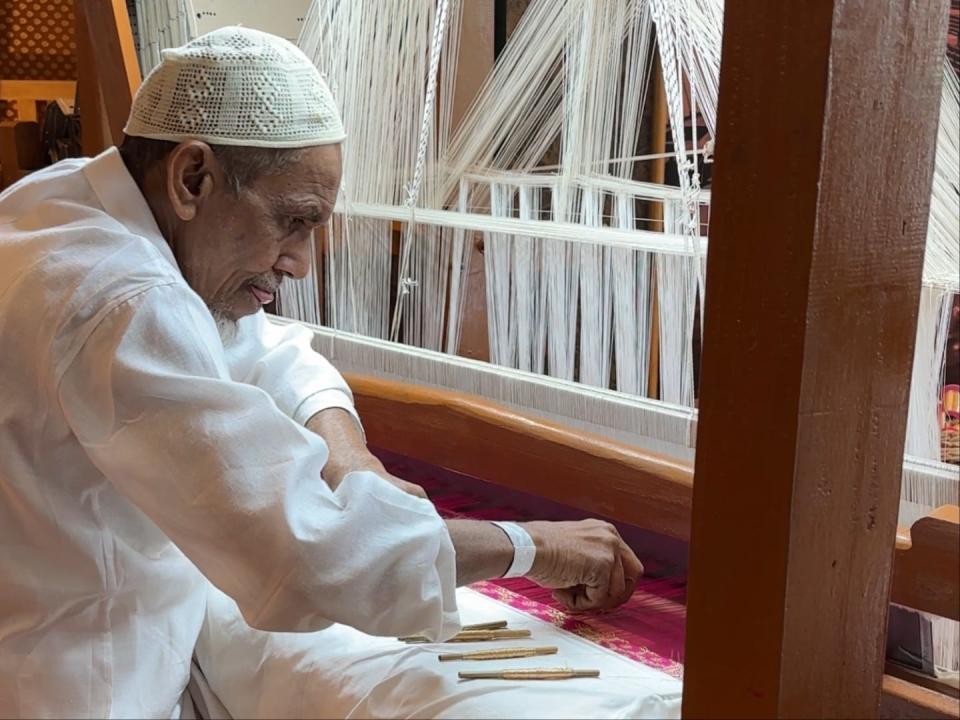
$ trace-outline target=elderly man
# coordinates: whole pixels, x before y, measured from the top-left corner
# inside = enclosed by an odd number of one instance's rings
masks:
[[[272,326],[262,311],[282,281],[308,273],[311,235],[332,213],[340,181],[342,126],[327,87],[308,59],[293,45],[264,33],[231,27],[168,52],[137,93],[122,146],[89,160],[68,160],[36,173],[0,195],[0,429],[0,716],[172,717],[178,713],[203,615],[208,581],[235,600],[250,626],[271,631],[311,631],[339,621],[373,634],[448,636],[458,629],[455,585],[509,574],[530,576],[576,608],[611,608],[626,600],[643,568],[609,525],[600,522],[515,524],[441,520],[419,489],[389,475],[366,448],[348,387],[330,364],[310,350],[307,330]]]

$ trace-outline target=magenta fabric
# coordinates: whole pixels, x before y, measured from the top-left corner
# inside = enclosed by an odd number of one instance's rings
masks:
[[[639,582],[636,592],[625,605],[611,613],[570,613],[554,600],[550,591],[522,578],[507,579],[478,583],[470,587],[520,611],[556,625],[612,651],[678,678],[682,677],[684,640],[686,585],[686,573],[655,577],[671,570],[654,559],[640,554],[648,574]],[[447,470],[416,461],[410,458],[377,451],[388,470],[399,477],[423,486],[442,516],[482,519],[571,519],[583,513],[541,499],[537,502],[504,502],[515,494]]]

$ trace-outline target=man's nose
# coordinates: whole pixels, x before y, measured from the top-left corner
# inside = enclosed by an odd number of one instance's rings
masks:
[[[305,241],[298,241],[288,244],[282,251],[277,261],[274,265],[274,269],[278,272],[296,279],[301,279],[307,275],[310,270],[311,259],[310,244],[314,241],[311,233]]]

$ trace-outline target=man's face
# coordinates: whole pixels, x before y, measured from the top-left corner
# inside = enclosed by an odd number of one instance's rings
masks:
[[[310,246],[313,230],[327,222],[334,208],[341,177],[341,157],[339,144],[307,148],[296,161],[288,164],[280,174],[261,176],[238,194],[224,183],[222,173],[213,172],[213,186],[205,200],[195,208],[195,216],[183,225],[173,249],[182,272],[188,283],[202,298],[219,321],[233,321],[256,312],[260,307],[273,301],[276,291],[284,277],[303,278],[310,269]]]

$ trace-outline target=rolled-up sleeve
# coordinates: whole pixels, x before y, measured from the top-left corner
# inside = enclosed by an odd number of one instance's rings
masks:
[[[340,408],[351,414],[362,430],[360,419],[354,407],[352,393],[341,375],[328,360],[311,348],[312,333],[305,327],[294,324],[278,324],[270,321],[264,312],[260,312],[240,320],[236,336],[228,343],[225,354],[229,371],[234,380],[258,386],[273,397],[279,409],[303,426],[315,413],[332,408]]]
[[[84,340],[60,378],[59,399],[71,429],[103,476],[154,522],[214,584],[236,601],[249,625],[279,631],[311,631],[337,621],[376,635],[402,635],[422,632],[434,638],[448,636],[459,627],[455,601],[455,554],[447,529],[429,502],[407,495],[371,473],[352,473],[333,493],[320,476],[328,451],[322,439],[295,422],[262,387],[234,381],[230,376],[215,325],[200,300],[174,285],[149,289],[109,310]]]

